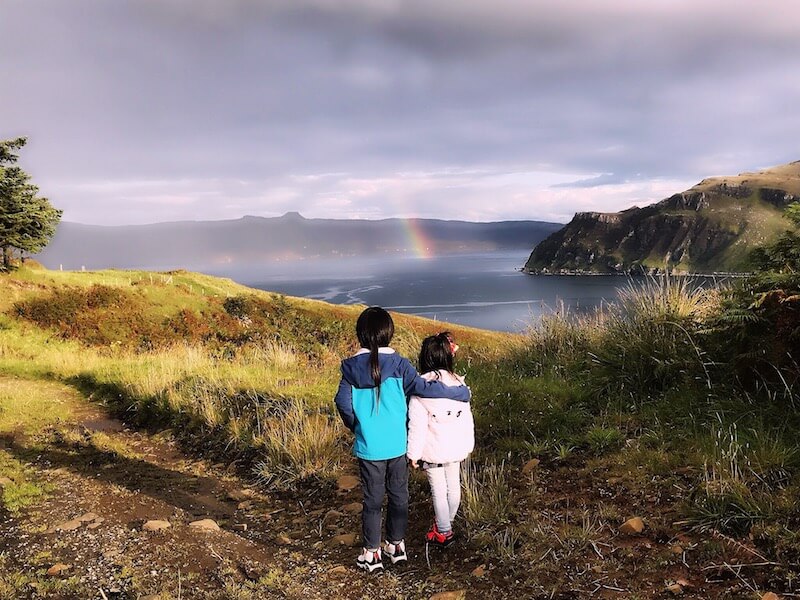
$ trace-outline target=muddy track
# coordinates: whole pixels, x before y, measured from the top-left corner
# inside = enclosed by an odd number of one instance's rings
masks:
[[[185,454],[169,433],[158,435],[132,430],[94,405],[81,408],[77,423],[54,429],[36,441],[22,436],[8,436],[3,442],[4,451],[31,466],[52,491],[46,500],[16,516],[0,515],[0,549],[8,559],[7,567],[40,574],[58,564],[70,566],[55,577],[72,578],[90,598],[139,598],[162,593],[164,597],[197,598],[236,597],[236,589],[252,589],[251,597],[356,598],[376,593],[398,597],[413,597],[451,580],[452,568],[467,577],[481,559],[458,551],[435,555],[432,572],[425,563],[421,544],[409,543],[412,562],[378,576],[366,577],[352,566],[360,546],[354,533],[360,530],[360,489],[339,490],[332,482],[276,494],[264,490],[233,467]],[[412,504],[413,535],[420,540],[431,517],[427,501]],[[220,526],[218,531],[196,530],[190,523],[210,518]],[[169,522],[169,528],[145,532],[145,523],[155,520]]]

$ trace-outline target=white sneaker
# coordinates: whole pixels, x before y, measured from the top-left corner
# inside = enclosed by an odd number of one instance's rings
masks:
[[[377,569],[382,569],[383,567],[382,558],[380,549],[370,550],[364,548],[357,559],[357,566],[362,569],[366,570],[370,573]]]
[[[407,555],[404,540],[393,543],[387,541],[384,549],[385,553],[390,559],[392,564],[396,564],[398,562],[407,560]]]

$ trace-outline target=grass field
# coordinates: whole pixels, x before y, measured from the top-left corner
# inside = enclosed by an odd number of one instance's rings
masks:
[[[798,519],[800,456],[794,365],[775,362],[772,374],[743,367],[742,350],[732,341],[739,330],[735,293],[694,287],[681,280],[654,280],[642,288],[623,293],[617,304],[591,316],[552,315],[522,336],[451,327],[461,347],[458,364],[472,389],[479,443],[465,481],[464,526],[473,547],[513,573],[513,563],[554,551],[577,574],[582,560],[600,551],[626,518],[644,515],[654,540],[693,536],[694,568],[728,559],[728,539],[767,559],[770,568],[747,573],[742,582],[692,584],[715,595],[726,587],[754,593],[763,587],[791,591],[800,549],[793,532]],[[56,424],[87,396],[139,428],[175,430],[200,453],[237,458],[251,469],[267,489],[294,490],[315,481],[332,481],[349,461],[349,438],[332,407],[340,360],[355,350],[354,322],[362,307],[336,306],[252,290],[228,281],[196,274],[129,272],[65,273],[25,268],[0,278],[0,435],[31,435]],[[3,489],[5,509],[17,512],[48,493],[22,463],[0,450],[0,475],[13,482]],[[439,323],[396,314],[396,349],[413,359],[424,336],[442,327]],[[647,591],[677,559],[667,554],[646,554],[636,597],[660,597]],[[604,567],[622,573],[632,558],[622,553]],[[546,581],[553,573],[543,564],[526,577]],[[549,474],[519,470],[535,458]],[[546,509],[563,496],[569,508]]]

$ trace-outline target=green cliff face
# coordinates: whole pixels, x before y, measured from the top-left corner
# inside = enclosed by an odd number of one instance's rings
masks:
[[[636,207],[617,213],[577,213],[571,222],[536,246],[525,265],[525,271],[533,273],[585,272],[602,273],[652,272],[666,269],[680,273],[742,272],[748,270],[748,255],[753,248],[775,239],[789,225],[782,212],[789,203],[800,200],[800,160],[792,163],[754,173],[745,173],[738,176],[706,179],[690,189],[643,208]]]

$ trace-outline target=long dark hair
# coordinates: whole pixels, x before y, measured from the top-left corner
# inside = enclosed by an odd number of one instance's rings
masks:
[[[431,336],[427,337],[423,340],[419,357],[419,366],[420,372],[424,373],[432,371],[445,370],[452,373],[454,368],[454,358],[451,348],[452,335],[448,332],[444,332]]]
[[[358,318],[356,325],[356,332],[358,340],[361,346],[370,351],[370,369],[376,388],[376,400],[380,395],[381,375],[378,349],[389,345],[394,334],[394,323],[389,313],[382,308],[376,306],[365,309]]]

